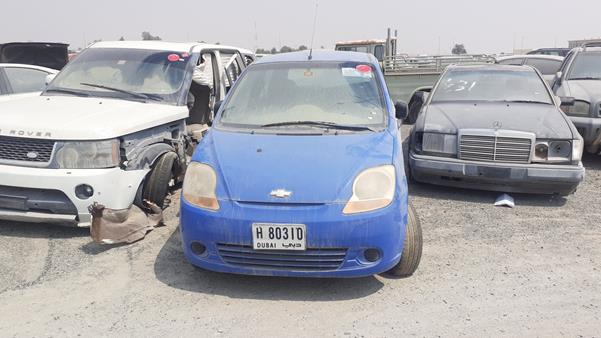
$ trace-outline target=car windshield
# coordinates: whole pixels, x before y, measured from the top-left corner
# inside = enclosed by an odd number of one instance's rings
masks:
[[[574,61],[570,71],[569,80],[576,80],[581,79],[585,80],[589,79],[594,80],[601,80],[601,52],[583,52],[578,54]]]
[[[432,102],[477,101],[518,102],[533,102],[549,104],[553,104],[551,97],[543,81],[536,72],[527,69],[523,70],[518,69],[514,70],[500,69],[495,70],[487,69],[457,69],[448,71],[442,79],[433,94]]]
[[[64,68],[46,90],[46,95],[56,92],[86,96],[111,97],[115,98],[149,100],[170,104],[176,104],[180,96],[190,55],[188,53],[154,50],[115,48],[90,48],[80,54]]]
[[[371,65],[352,62],[333,62],[319,63],[314,61],[300,62],[259,64],[249,67],[242,78],[238,82],[224,108],[218,123],[223,126],[254,129],[259,128],[324,128],[330,125],[334,127],[346,126],[348,130],[371,130],[382,129],[386,122],[386,110],[382,92],[378,79],[378,75]]]

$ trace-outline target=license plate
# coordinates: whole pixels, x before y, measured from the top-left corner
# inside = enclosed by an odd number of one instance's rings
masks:
[[[283,250],[302,251],[306,250],[306,226],[301,224],[261,224],[257,223],[252,225],[253,239],[253,248],[256,250]]]

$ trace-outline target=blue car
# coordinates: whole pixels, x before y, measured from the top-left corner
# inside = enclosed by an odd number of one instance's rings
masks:
[[[377,59],[364,53],[321,51],[292,53],[263,58],[246,69],[220,107],[211,129],[199,145],[187,170],[183,188],[180,217],[183,248],[187,259],[195,266],[218,272],[253,275],[301,277],[363,277],[387,272],[394,276],[411,276],[418,267],[422,250],[421,227],[413,209],[409,206],[399,122],[407,116],[407,105],[401,102],[392,104]]]

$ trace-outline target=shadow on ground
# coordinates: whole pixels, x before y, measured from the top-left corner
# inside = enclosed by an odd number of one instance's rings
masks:
[[[88,228],[81,228],[47,224],[26,223],[2,221],[0,223],[0,236],[30,238],[46,238],[63,239],[85,237],[91,236]]]
[[[441,200],[447,200],[474,203],[493,205],[498,197],[503,193],[497,192],[474,190],[450,187],[432,185],[410,181],[409,186],[410,196],[416,196]],[[527,194],[509,193],[515,200],[517,205],[541,207],[559,207],[564,206],[567,202],[567,198],[553,195],[539,195]]]
[[[175,230],[160,252],[155,262],[154,271],[158,280],[171,287],[192,292],[223,296],[240,299],[279,300],[302,301],[337,301],[363,298],[377,292],[383,287],[383,283],[374,277],[355,279],[317,279],[295,278],[264,277],[235,275],[216,273],[196,268],[187,262],[182,251],[179,230]]]

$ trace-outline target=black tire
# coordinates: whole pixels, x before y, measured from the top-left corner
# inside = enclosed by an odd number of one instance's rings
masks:
[[[170,152],[161,156],[155,163],[152,170],[145,181],[143,191],[143,199],[153,203],[163,208],[165,203],[164,202],[169,190],[169,184],[173,177],[173,171],[175,163],[178,157],[176,153]]]
[[[410,141],[411,137],[411,132],[410,135],[404,140],[402,145],[403,149],[403,154],[404,170],[406,178],[406,179],[408,183],[412,181],[410,166],[409,161],[409,154],[411,150],[411,145]]]
[[[403,252],[400,262],[387,273],[390,275],[396,277],[410,277],[417,269],[421,259],[423,243],[421,224],[413,207],[410,203],[408,209],[408,223],[406,229],[406,234]]]

